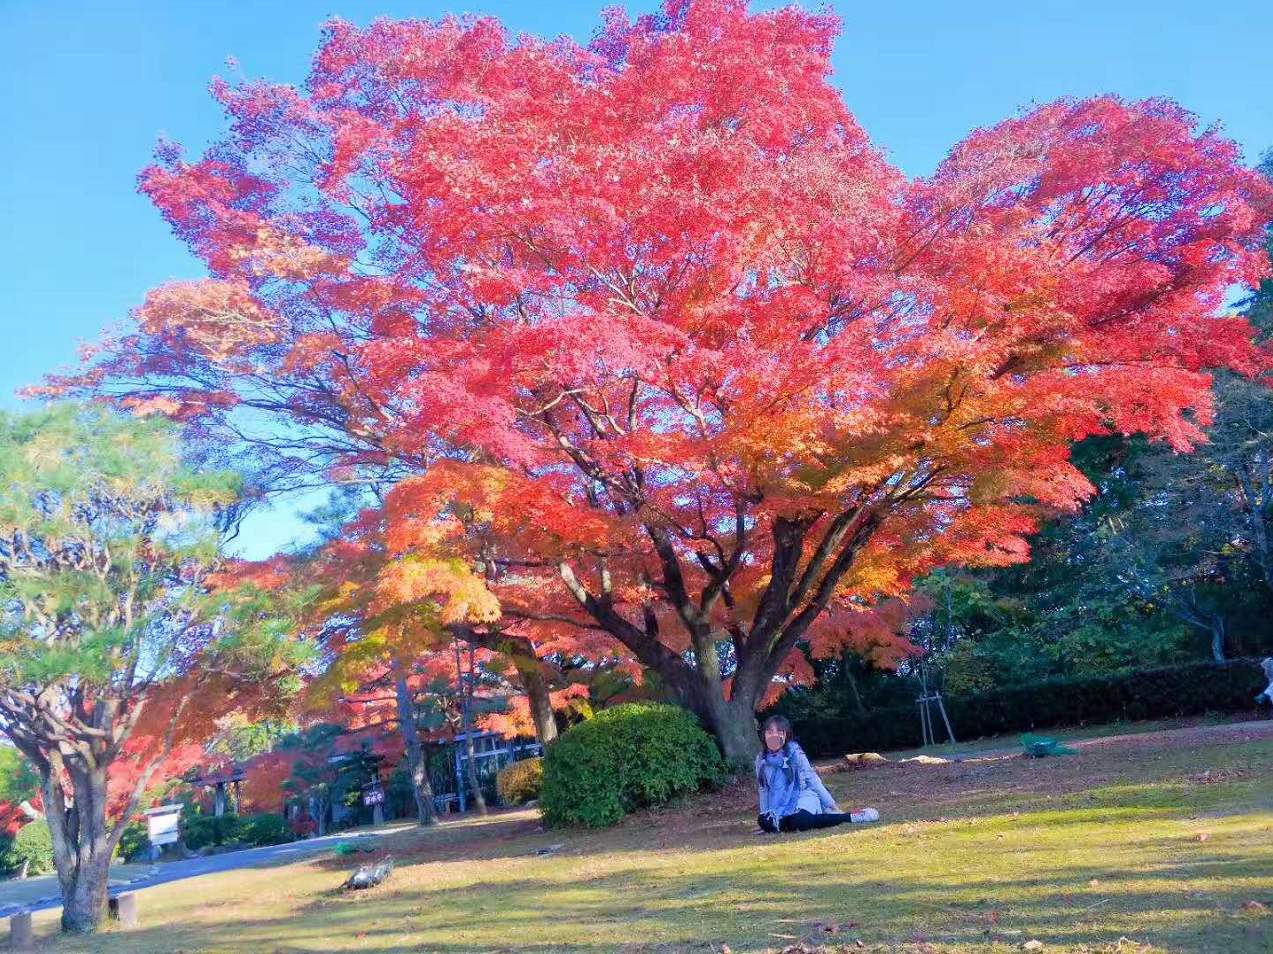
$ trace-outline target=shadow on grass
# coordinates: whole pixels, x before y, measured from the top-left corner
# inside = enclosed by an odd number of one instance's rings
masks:
[[[599,954],[619,949],[654,952],[708,950],[708,943],[729,943],[737,952],[804,941],[843,943],[845,932],[870,944],[928,943],[952,951],[1037,938],[1051,946],[1110,943],[1124,933],[1173,951],[1265,952],[1273,945],[1273,919],[1246,915],[1240,906],[1251,899],[1250,881],[1262,884],[1266,901],[1273,902],[1273,881],[1265,863],[1210,853],[1158,871],[1123,872],[1092,865],[1067,870],[1065,885],[1043,877],[969,878],[954,893],[948,883],[905,877],[881,881],[866,873],[846,884],[842,865],[831,859],[803,867],[800,884],[742,872],[672,877],[657,864],[599,877],[575,887],[535,877],[407,894],[387,892],[345,905],[322,898],[288,918],[241,921],[198,933],[198,948],[187,947],[169,931],[130,930],[127,940],[140,951],[255,951],[294,954],[335,950],[354,938],[357,950],[376,953],[518,951]],[[1140,883],[1220,878],[1245,883],[1200,891],[1167,891]],[[856,924],[830,936],[818,928],[828,920]],[[748,897],[726,916],[720,913],[721,898]],[[674,913],[679,931],[663,923]],[[545,920],[564,929],[544,931]],[[484,899],[489,913],[477,913]]]

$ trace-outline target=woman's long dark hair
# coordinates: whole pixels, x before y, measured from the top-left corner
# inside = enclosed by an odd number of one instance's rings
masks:
[[[763,789],[767,787],[764,755],[768,753],[768,748],[763,736],[772,725],[783,732],[783,746],[779,751],[784,755],[786,762],[786,769],[789,785],[794,787],[796,776],[796,768],[792,757],[791,748],[794,743],[791,722],[783,715],[773,715],[766,720],[761,729],[763,751],[762,756],[757,765],[757,779],[759,787]]]

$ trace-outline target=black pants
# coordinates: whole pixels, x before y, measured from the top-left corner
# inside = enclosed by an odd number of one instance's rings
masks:
[[[767,815],[758,815],[758,824],[763,831],[771,833],[778,832],[797,832],[831,827],[851,822],[851,815],[847,813],[827,813],[815,814],[803,809],[792,814],[780,817],[778,826],[775,828],[771,817]]]

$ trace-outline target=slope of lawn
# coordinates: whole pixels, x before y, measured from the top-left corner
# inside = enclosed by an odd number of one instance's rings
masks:
[[[882,824],[791,836],[754,836],[754,793],[746,782],[659,815],[641,815],[605,832],[540,831],[534,811],[517,811],[396,834],[384,842],[400,864],[392,880],[378,888],[350,895],[337,890],[353,862],[329,856],[284,867],[230,872],[143,891],[141,927],[81,941],[53,936],[54,913],[38,915],[44,951],[131,954],[158,952],[568,952],[762,951],[768,949],[924,952],[1009,952],[1037,939],[1045,952],[1270,952],[1273,943],[1273,722],[1238,726],[1212,726],[1085,742],[1078,755],[1042,760],[1015,758],[930,765],[910,763],[835,773],[826,780],[844,806],[872,804],[883,814]]]

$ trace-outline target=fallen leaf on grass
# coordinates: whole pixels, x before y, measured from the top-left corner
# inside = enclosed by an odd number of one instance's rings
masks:
[[[1096,948],[1085,946],[1078,949],[1078,954],[1164,954],[1147,944],[1136,942],[1124,936],[1112,945],[1103,945]]]
[[[1249,900],[1242,903],[1241,910],[1249,914],[1260,916],[1268,915],[1269,911],[1268,906],[1258,901],[1253,900]]]

